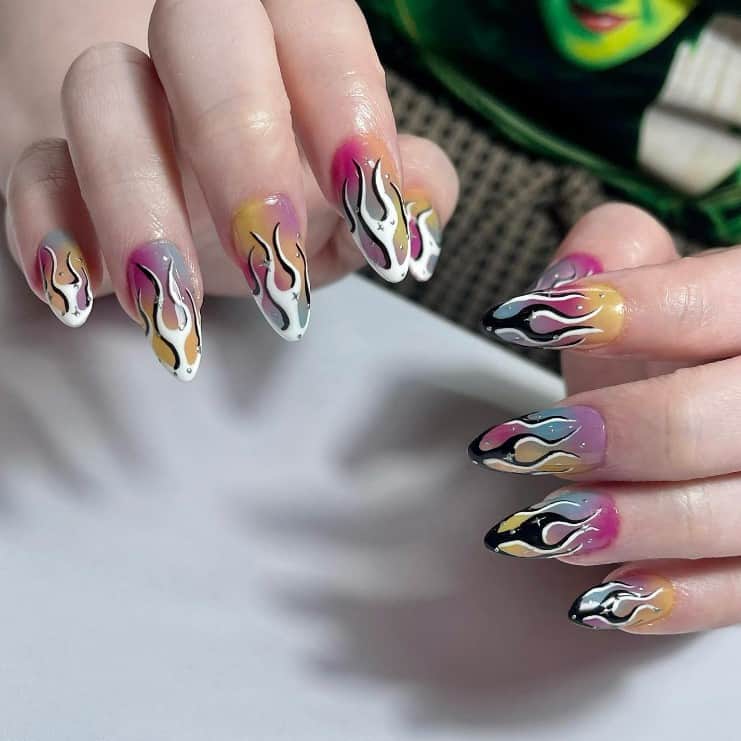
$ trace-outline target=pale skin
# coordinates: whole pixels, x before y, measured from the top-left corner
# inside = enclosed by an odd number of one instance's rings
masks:
[[[426,191],[443,224],[451,217],[458,195],[457,177],[446,155],[429,140],[397,134],[380,67],[363,17],[353,0],[159,0],[78,0],[72,5],[52,0],[0,0],[0,181],[8,206],[8,233],[11,252],[34,294],[44,299],[35,263],[37,246],[46,233],[59,228],[75,233],[88,261],[95,296],[115,293],[125,313],[137,319],[125,273],[126,259],[136,244],[164,237],[178,245],[192,273],[199,305],[205,294],[247,296],[248,288],[228,253],[231,214],[238,203],[254,193],[289,193],[307,238],[305,248],[315,289],[364,265],[336,205],[330,173],[333,154],[349,136],[372,134],[384,143],[403,175],[404,186]],[[626,300],[626,322],[620,336],[604,348],[565,352],[564,369],[572,396],[563,403],[597,407],[607,422],[608,446],[604,466],[579,477],[568,488],[600,489],[614,498],[622,520],[619,534],[608,547],[570,563],[625,563],[610,578],[638,569],[671,581],[677,597],[669,616],[635,630],[644,634],[697,631],[741,621],[741,483],[739,366],[741,353],[740,304],[734,278],[741,272],[741,251],[729,250],[680,261],[667,231],[644,211],[620,203],[593,210],[573,228],[556,256],[587,252],[602,262],[606,274],[599,279],[616,287]]]

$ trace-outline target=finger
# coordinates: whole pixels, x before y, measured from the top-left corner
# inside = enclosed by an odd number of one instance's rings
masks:
[[[703,258],[687,257],[664,265],[642,267],[584,279],[555,291],[532,292],[511,300],[492,310],[484,320],[487,331],[503,340],[532,347],[567,348],[593,351],[604,356],[650,357],[659,360],[682,360],[698,362],[722,358],[741,353],[741,335],[735,318],[741,306],[733,281],[728,279],[741,269],[741,251],[730,250]]]
[[[741,622],[741,558],[693,561],[664,561],[627,564],[609,574],[603,583],[586,591],[576,599],[569,612],[569,617],[574,623],[595,629],[616,629],[639,634],[677,634],[712,629]]]
[[[353,240],[373,269],[387,281],[402,281],[410,268],[410,230],[403,197],[402,174],[394,120],[385,84],[385,75],[379,62],[364,18],[356,3],[349,0],[264,0],[275,32],[281,69],[294,114],[295,125],[305,153],[326,198],[337,206],[344,215]]]
[[[79,188],[65,140],[55,139],[36,142],[24,152],[12,168],[8,186],[8,208],[13,229],[16,257],[31,288],[38,297],[45,301],[62,323],[71,327],[78,327],[85,323],[92,309],[93,299],[93,285],[98,286],[101,278],[101,264],[94,231]]]
[[[559,558],[573,564],[586,565],[666,558],[688,559],[729,557],[741,555],[741,509],[738,505],[741,476],[735,475],[678,483],[621,485],[599,484],[577,489],[562,489],[550,495],[543,501],[510,515],[494,526],[486,536],[486,545],[495,552],[522,558]]]
[[[178,141],[195,171],[223,244],[242,270],[259,308],[272,327],[287,340],[299,340],[307,329],[310,312],[310,289],[302,236],[306,230],[306,206],[303,192],[301,164],[292,125],[290,107],[281,77],[270,22],[259,0],[219,0],[208,5],[208,23],[204,23],[204,4],[198,0],[159,0],[154,7],[149,34],[151,52],[175,119]]]
[[[646,265],[663,264],[679,258],[671,236],[663,226],[648,213],[632,205],[621,203],[609,203],[595,208],[579,220],[569,232],[556,254],[553,261],[533,287],[534,290],[558,289],[582,278],[597,274]],[[670,370],[666,365],[627,358],[617,360],[596,357],[592,354],[565,352],[561,362],[562,371],[570,393],[619,384],[652,376]]]
[[[201,285],[170,132],[168,108],[150,59],[141,52],[124,44],[106,44],[85,51],[72,65],[63,84],[62,104],[70,148],[82,195],[91,215],[112,283],[123,309],[142,324],[158,360],[180,380],[190,381],[197,372],[201,355],[200,313]]]
[[[644,210],[626,203],[608,203],[595,208],[580,219],[567,234],[550,264],[533,286],[533,290],[548,290],[560,288],[580,279],[597,274],[648,265],[662,264],[679,258],[670,234],[660,223]]]
[[[538,411],[487,430],[472,442],[469,451],[473,460],[494,470],[534,474],[550,473],[567,478],[582,478],[588,472],[591,479],[635,481],[676,481],[728,474],[741,469],[741,456],[737,442],[739,436],[737,379],[741,370],[741,357],[702,366],[681,369],[670,374],[619,386],[586,392],[569,398],[556,408]]]
[[[408,189],[404,195],[417,213],[424,213],[430,207],[434,212],[434,217],[423,217],[423,223],[427,224],[418,229],[419,241],[412,246],[413,259],[410,263],[410,270],[418,280],[427,280],[433,273],[440,251],[440,234],[452,215],[458,198],[459,186],[458,178],[453,165],[442,149],[430,140],[410,135],[401,135],[398,140]],[[348,232],[344,223],[340,221],[324,249],[312,257],[312,275],[322,285],[337,279],[363,265],[363,260]],[[409,223],[413,235],[417,230],[411,217]],[[437,230],[432,226],[436,222]]]

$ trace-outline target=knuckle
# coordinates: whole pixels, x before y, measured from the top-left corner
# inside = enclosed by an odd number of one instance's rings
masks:
[[[91,76],[99,75],[105,68],[112,65],[149,64],[149,59],[143,52],[123,42],[107,42],[94,45],[83,51],[71,64],[65,76],[62,86],[62,95],[63,99],[69,98],[88,86]]]
[[[664,299],[665,306],[671,316],[675,317],[679,329],[684,336],[690,336],[699,332],[704,333],[707,329],[716,319],[715,302],[709,299],[704,283],[691,277],[702,275],[701,265],[697,265],[699,258],[689,257],[683,260],[682,265],[688,280],[679,282],[666,288]]]
[[[695,390],[700,384],[696,374],[702,372],[700,368],[682,368],[654,380],[663,386],[660,397],[664,399],[663,431],[663,452],[667,470],[686,471],[699,465],[701,461],[700,450],[700,440],[696,421],[700,418],[696,406]]]
[[[228,146],[236,139],[240,139],[249,144],[254,143],[258,146],[275,143],[281,146],[294,139],[290,108],[287,98],[282,103],[277,103],[268,110],[264,108],[264,101],[257,102],[251,95],[239,94],[216,103],[201,111],[186,128],[184,145],[191,156],[197,157],[199,153],[213,148],[217,143],[221,146]]]
[[[679,551],[683,558],[694,559],[699,559],[707,556],[707,544],[712,541],[715,532],[713,524],[716,520],[713,510],[712,497],[708,492],[706,484],[702,482],[697,482],[686,487],[681,493],[677,494],[675,499],[678,516],[676,536]]]
[[[22,196],[30,191],[42,190],[48,193],[58,192],[67,188],[74,180],[74,173],[67,143],[64,139],[51,138],[37,141],[28,146],[20,155],[12,167],[8,187],[9,198],[14,199]]]

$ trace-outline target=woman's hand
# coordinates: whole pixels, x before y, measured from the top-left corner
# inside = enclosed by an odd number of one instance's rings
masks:
[[[102,15],[93,34],[60,29],[60,53],[44,48],[51,78],[60,66],[63,132],[52,115],[47,127],[35,126],[10,172],[7,191],[9,244],[32,289],[69,326],[81,326],[89,315],[94,297],[113,290],[125,312],[142,325],[160,362],[178,378],[190,381],[199,366],[201,351],[200,307],[204,293],[243,294],[250,290],[267,321],[287,340],[298,340],[307,329],[310,301],[309,271],[315,288],[336,279],[367,262],[389,282],[401,281],[410,271],[417,280],[428,280],[438,259],[441,225],[450,217],[457,195],[457,178],[446,156],[430,141],[397,135],[381,67],[360,9],[350,0],[157,0],[148,25],[148,54],[127,43],[94,43],[111,35]],[[0,93],[14,112],[33,108],[8,77],[13,59],[4,59]],[[38,13],[40,0],[21,9],[1,8],[1,14]],[[109,3],[108,18],[122,12],[118,3]],[[75,22],[89,30],[90,20],[79,14]],[[55,28],[49,27],[45,38],[55,44]],[[8,139],[19,142],[18,125]]]
[[[577,565],[626,562],[577,599],[570,611],[572,621],[593,628],[617,628],[640,633],[682,633],[741,622],[741,323],[741,296],[735,282],[741,271],[741,249],[726,249],[679,260],[667,231],[643,211],[624,205],[606,205],[589,214],[573,228],[537,289],[497,306],[484,316],[484,330],[500,339],[521,345],[565,349],[564,371],[572,395],[552,409],[538,411],[487,430],[469,446],[473,460],[496,471],[529,474],[553,474],[575,482],[540,503],[507,517],[487,534],[486,544],[496,552],[523,558],[558,558]]]

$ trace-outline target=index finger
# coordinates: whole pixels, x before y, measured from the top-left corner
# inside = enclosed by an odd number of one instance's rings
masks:
[[[509,300],[491,310],[484,318],[485,329],[503,341],[530,347],[583,350],[605,356],[623,356],[698,362],[725,358],[741,354],[741,331],[738,324],[741,300],[732,277],[741,272],[741,251],[731,249],[702,258],[686,257],[663,265],[647,266],[583,279],[558,289],[530,292]]]

